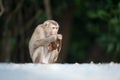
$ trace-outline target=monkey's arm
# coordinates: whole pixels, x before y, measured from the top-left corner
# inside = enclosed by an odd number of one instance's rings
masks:
[[[40,26],[42,25],[38,26],[35,31],[36,38],[35,36],[34,46],[36,47],[48,45],[52,42],[56,40],[55,35],[52,35],[48,37],[47,38],[43,28]]]
[[[42,39],[36,40],[34,44],[36,46],[43,46],[48,45],[52,42],[56,40],[55,39],[54,36],[50,36],[50,37]]]
[[[62,39],[57,39],[57,42],[59,45],[57,49],[58,49],[58,53],[59,52],[61,51],[62,43]]]

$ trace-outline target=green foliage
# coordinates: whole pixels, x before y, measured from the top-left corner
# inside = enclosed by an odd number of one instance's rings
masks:
[[[68,62],[87,62],[92,53],[95,53],[91,56],[97,55],[97,60],[101,55],[107,59],[115,61],[120,62],[120,1],[118,0],[51,0],[51,8],[54,19],[58,19],[58,21],[62,21],[59,19],[63,18],[64,21],[64,18],[63,13],[72,8],[71,12],[72,11],[74,11],[72,17],[70,16],[73,20],[70,21],[70,22],[73,21],[72,33],[70,41],[69,50],[67,51],[69,51],[67,59]],[[14,60],[16,56],[20,56],[20,57],[26,55],[23,53],[29,53],[27,49],[28,49],[29,38],[30,38],[33,31],[36,25],[41,23],[47,19],[47,14],[46,16],[44,1],[42,0],[26,0],[20,1],[20,2],[16,0],[14,2],[8,1],[10,0],[6,0],[4,1],[5,5],[4,4],[5,10],[4,15],[0,17],[0,32],[2,37],[1,42],[0,40],[2,46],[1,49],[2,53],[6,55],[9,53],[13,52],[13,58]],[[69,22],[69,21],[69,19],[67,23],[67,19],[65,18],[66,22],[62,22],[62,26],[67,27],[63,25],[70,23]],[[106,51],[103,53],[99,51],[104,50]],[[100,48],[95,48],[100,45]],[[70,12],[66,13],[64,14],[70,14],[68,13]],[[5,51],[8,50],[12,52]],[[101,62],[102,60],[104,58],[101,58]],[[9,48],[7,50],[6,46],[7,47]],[[21,54],[16,54],[16,53],[20,53]],[[27,59],[26,57],[23,58]],[[10,4],[8,5],[5,4]],[[9,43],[11,44],[6,44]],[[7,54],[5,53],[8,52]]]
[[[105,49],[105,54],[102,56],[107,55],[107,56],[111,55],[115,56],[116,54],[119,55],[120,55],[120,22],[120,3],[119,1],[107,0],[103,1],[97,0],[99,1],[93,0],[85,0],[87,1],[81,0],[75,0],[76,7],[75,14],[75,21],[74,25],[78,28],[74,28],[73,30],[73,34],[74,38],[72,37],[71,36],[71,41],[74,41],[70,46],[75,47],[70,49],[70,55],[76,53],[80,53],[75,55],[80,57],[78,58],[81,60],[83,60],[82,57],[84,57],[84,61],[85,61],[85,56],[90,54],[89,53],[88,48],[91,47],[92,47],[93,43],[99,45]],[[114,57],[114,59],[110,59],[114,61],[116,60],[120,61],[120,59],[117,58],[119,57]],[[75,41],[74,40],[75,38],[79,38],[77,39],[77,43],[74,43]],[[81,39],[84,39],[82,42]],[[77,31],[78,29],[79,33]],[[78,26],[80,25],[81,27]],[[85,43],[87,44],[82,44]],[[87,35],[87,39],[86,37]],[[84,53],[84,56],[83,55]]]

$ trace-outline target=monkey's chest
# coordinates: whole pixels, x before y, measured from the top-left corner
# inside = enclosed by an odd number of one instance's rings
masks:
[[[56,42],[51,42],[48,46],[48,51],[52,51],[57,49],[58,46]]]

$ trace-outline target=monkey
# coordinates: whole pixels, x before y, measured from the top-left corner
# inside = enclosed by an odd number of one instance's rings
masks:
[[[44,21],[41,25],[40,23],[35,29],[33,33],[29,42],[29,48],[30,56],[33,62],[34,63],[38,63],[45,64],[52,63],[56,62],[60,52],[62,43],[62,36],[63,35],[59,34],[58,35],[59,25],[55,20],[48,20]]]

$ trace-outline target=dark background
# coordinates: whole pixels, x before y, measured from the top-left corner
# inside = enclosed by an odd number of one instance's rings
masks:
[[[42,23],[46,20],[49,19],[53,19],[57,21],[59,23],[60,27],[59,34],[60,32],[63,36],[63,44],[61,52],[59,57],[58,62],[63,63],[87,63],[93,61],[97,63],[99,62],[104,63],[102,62],[107,63],[112,61],[115,62],[120,62],[120,0],[0,0],[0,62],[5,62],[26,63],[30,63],[31,61],[28,48],[28,44],[32,34],[34,30],[37,25]]]

